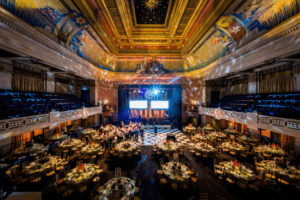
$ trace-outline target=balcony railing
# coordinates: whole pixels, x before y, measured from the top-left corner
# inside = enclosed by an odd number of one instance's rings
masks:
[[[213,117],[217,119],[222,119],[239,123],[247,125],[250,128],[258,130],[259,129],[263,129],[268,130],[279,133],[283,133],[292,136],[296,136],[296,134],[300,133],[300,120],[293,119],[287,118],[282,118],[270,116],[260,115],[256,112],[245,112],[245,113],[233,111],[224,110],[213,108],[203,107],[199,107],[198,110],[199,110],[199,114],[206,115]]]
[[[97,107],[92,107],[75,110],[60,112],[51,112],[48,114],[44,114],[24,117],[16,118],[1,120],[0,123],[0,139],[17,135],[27,132],[35,130],[52,126],[56,124],[63,123],[65,122],[88,117],[97,114],[102,114],[102,106]]]

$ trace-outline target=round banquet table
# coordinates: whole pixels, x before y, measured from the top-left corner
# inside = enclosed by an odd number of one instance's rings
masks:
[[[252,170],[247,168],[244,166],[237,166],[239,167],[233,166],[233,162],[229,161],[224,161],[226,162],[222,162],[218,165],[215,166],[221,170],[221,171],[225,171],[227,173],[231,174],[237,178],[240,178],[251,181],[256,179],[256,177]]]
[[[48,158],[49,160],[50,161],[46,162],[43,164],[38,163],[38,164],[34,162],[31,163],[27,166],[23,170],[24,173],[29,175],[37,173],[43,173],[45,170],[58,167],[59,166],[63,166],[61,165],[65,164],[65,160],[64,162],[60,157],[54,156],[52,156]]]
[[[135,186],[134,181],[126,177],[120,177],[118,178],[114,178],[110,180],[104,185],[102,190],[100,190],[99,194],[100,198],[98,199],[104,199],[108,197],[108,199],[114,199],[125,200],[130,199],[134,196],[135,190]],[[118,193],[119,191],[119,195]]]
[[[86,129],[82,131],[81,134],[86,135],[87,136],[97,132],[95,129]]]
[[[287,153],[279,147],[271,147],[268,145],[261,145],[256,147],[255,146],[254,151],[257,153],[262,153],[266,152],[274,154],[276,157],[276,155],[281,156],[283,156]]]
[[[208,127],[206,126],[201,129],[205,132],[213,132],[216,130],[212,127]]]
[[[272,160],[265,160],[263,161],[262,161],[258,164],[259,168],[257,169],[261,170],[263,169],[267,171],[268,172],[272,172],[278,175],[287,175],[292,179],[300,181],[300,169],[297,169],[293,166],[291,166],[287,167],[287,165],[281,162],[277,162]]]
[[[188,180],[193,173],[188,167],[181,163],[172,161],[167,163],[162,166],[162,170],[165,176],[172,180],[183,181]]]
[[[53,136],[49,138],[49,140],[54,141],[58,141],[64,139],[68,137],[66,134],[57,134],[53,135]]]
[[[102,143],[104,140],[104,134],[100,135],[99,134],[95,134],[93,135],[92,136],[92,140],[98,143]]]
[[[136,150],[138,146],[138,144],[133,142],[127,141],[129,142],[122,142],[118,143],[115,147],[115,150],[120,153],[124,153],[124,154],[132,152]]]
[[[81,154],[97,154],[102,148],[102,146],[100,144],[96,143],[90,143],[85,146],[83,147],[82,148],[80,151]]]
[[[241,136],[237,139],[239,140],[243,140],[242,141],[254,143],[259,142],[259,140],[257,139],[245,136]]]
[[[210,134],[195,134],[195,136],[194,137],[199,140],[202,141],[214,140],[217,138]]]
[[[61,148],[66,149],[70,149],[75,147],[79,147],[83,145],[82,144],[81,140],[77,139],[71,139],[69,140],[65,140],[61,142],[58,146]]]
[[[28,148],[20,147],[14,150],[12,154],[16,156],[21,156],[37,152],[43,149],[45,147],[43,146],[45,145],[41,144],[34,143],[33,146]]]
[[[174,153],[179,150],[179,148],[177,144],[178,143],[172,142],[174,141],[169,141],[169,142],[168,144],[165,140],[165,142],[160,142],[162,143],[158,144],[158,148],[163,151],[165,152],[163,153]]]
[[[75,185],[75,186],[81,183],[87,182],[88,181],[92,179],[95,175],[99,174],[104,170],[99,169],[99,166],[92,164],[86,163],[88,164],[84,164],[82,169],[79,169],[79,166],[78,166],[74,168],[68,173],[67,173],[65,178],[64,179],[64,180],[66,184]]]
[[[214,137],[218,138],[223,139],[227,137],[227,135],[221,132],[212,132],[209,134],[213,137]]]
[[[220,145],[218,146],[224,149],[222,150],[226,150],[227,149],[229,150],[242,151],[247,149],[243,146],[235,142],[231,143],[229,142],[225,142]]]
[[[226,129],[222,131],[225,132],[227,134],[239,135],[243,135],[243,134],[239,132],[234,129]]]
[[[215,152],[215,148],[212,146],[206,143],[200,142],[194,145],[194,150],[199,153],[202,154],[202,153],[206,153],[208,154],[213,153]]]

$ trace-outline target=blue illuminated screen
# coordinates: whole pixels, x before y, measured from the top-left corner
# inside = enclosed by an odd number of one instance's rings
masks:
[[[133,100],[128,102],[130,102],[130,109],[146,109],[148,108],[147,103],[147,101],[135,101]]]
[[[151,101],[151,109],[169,109],[169,101]]]

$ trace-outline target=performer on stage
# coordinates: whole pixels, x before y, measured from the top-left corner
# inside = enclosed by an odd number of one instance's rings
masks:
[[[140,128],[140,133],[141,137],[143,137],[144,131],[144,126],[142,122]]]

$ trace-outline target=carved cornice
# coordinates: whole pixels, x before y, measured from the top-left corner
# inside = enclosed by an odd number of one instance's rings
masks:
[[[0,61],[0,72],[5,73],[13,74],[12,73],[13,65],[5,62]]]

